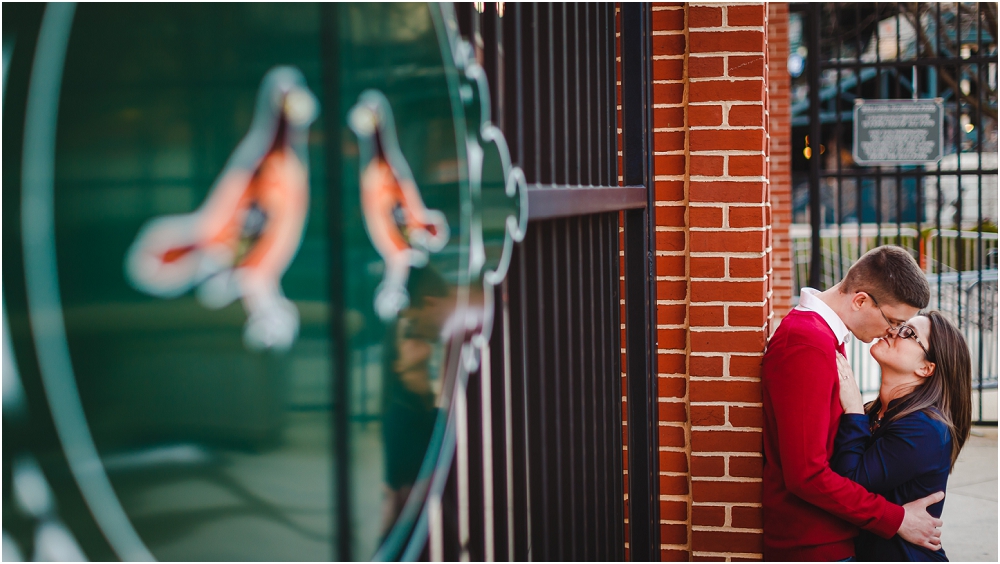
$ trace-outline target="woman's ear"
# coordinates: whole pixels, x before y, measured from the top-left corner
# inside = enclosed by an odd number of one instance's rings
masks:
[[[918,376],[922,378],[927,378],[931,376],[935,373],[936,364],[927,360],[923,360],[920,365],[915,371]]]

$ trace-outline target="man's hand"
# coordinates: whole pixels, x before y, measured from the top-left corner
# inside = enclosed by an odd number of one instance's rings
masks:
[[[903,506],[905,513],[903,521],[897,533],[905,540],[913,544],[937,551],[941,549],[941,535],[940,526],[944,523],[939,519],[935,518],[927,512],[927,507],[944,499],[944,492],[937,492],[924,498],[909,503]]]

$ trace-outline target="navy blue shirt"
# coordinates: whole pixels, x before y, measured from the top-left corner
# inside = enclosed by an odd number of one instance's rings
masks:
[[[939,491],[945,491],[951,467],[952,436],[946,424],[922,412],[915,412],[877,428],[873,434],[870,430],[877,415],[844,414],[840,421],[831,467],[835,471],[900,506]],[[912,544],[902,539],[898,534],[888,540],[863,530],[856,540],[856,556],[860,561],[948,561],[944,550],[934,551]],[[928,507],[929,513],[940,519],[944,500]],[[891,401],[883,420],[890,419],[893,410],[904,398]]]

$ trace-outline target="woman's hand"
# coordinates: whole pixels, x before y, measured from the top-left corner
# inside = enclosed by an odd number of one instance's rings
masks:
[[[851,366],[845,356],[837,351],[836,356],[839,377],[840,379],[840,398],[843,409],[845,413],[858,414],[864,414],[864,408],[861,394],[853,373]]]

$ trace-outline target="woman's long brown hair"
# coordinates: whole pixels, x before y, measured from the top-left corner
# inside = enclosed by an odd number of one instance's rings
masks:
[[[907,395],[903,401],[894,409],[886,424],[921,410],[929,416],[946,424],[952,436],[951,466],[953,470],[958,455],[968,438],[971,428],[971,360],[968,347],[961,331],[939,311],[934,310],[924,314],[930,321],[929,345],[927,359],[936,365],[934,373]],[[879,398],[867,405],[866,413],[877,412],[882,406]]]

